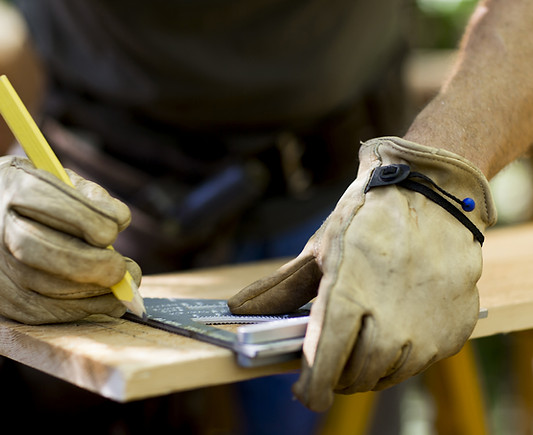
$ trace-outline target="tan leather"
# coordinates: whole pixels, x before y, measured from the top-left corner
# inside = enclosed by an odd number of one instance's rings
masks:
[[[476,202],[476,208],[466,216],[483,232],[496,218],[488,183],[482,173],[463,158],[452,153],[391,137],[370,140],[360,150],[360,166],[357,178],[346,191],[327,220],[309,241],[300,255],[271,276],[253,283],[228,302],[233,313],[271,313],[295,309],[316,296],[303,348],[302,373],[294,388],[295,395],[308,407],[319,412],[331,406],[334,392],[349,393],[383,389],[418,373],[434,362],[458,352],[470,335],[477,321],[479,306],[476,284],[481,274],[482,264],[481,247],[467,228],[448,212],[421,194],[393,185],[364,191],[374,168],[395,163],[405,164],[429,177],[441,187],[459,198],[472,197]]]
[[[27,159],[16,157],[1,157],[0,162],[0,314],[22,322],[34,324],[78,320],[96,312],[119,316],[124,313],[124,307],[110,292],[110,287],[122,279],[127,268],[135,280],[140,283],[140,269],[134,262],[105,247],[113,243],[119,232],[126,228],[131,219],[128,208],[121,202],[110,197],[105,190],[69,171],[75,189],[68,186],[47,172],[35,169]]]

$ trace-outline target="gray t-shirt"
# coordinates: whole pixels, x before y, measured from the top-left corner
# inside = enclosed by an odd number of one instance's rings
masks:
[[[243,127],[263,125],[289,125],[319,118],[356,98],[384,66],[396,43],[400,26],[401,0],[124,0],[17,0],[28,22],[36,44],[52,77],[68,91],[83,96],[87,101],[132,112],[137,115],[176,127],[193,128]]]

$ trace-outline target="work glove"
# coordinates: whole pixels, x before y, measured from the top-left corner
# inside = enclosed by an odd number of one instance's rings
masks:
[[[427,147],[398,138],[390,137],[371,140],[361,145],[359,174],[340,199],[333,212],[308,242],[299,256],[270,276],[251,284],[228,301],[231,312],[238,314],[275,314],[296,309],[315,297],[303,346],[302,373],[292,389],[299,400],[312,410],[323,411],[331,405],[334,392],[347,394],[382,389],[398,383],[422,371],[434,362],[457,353],[469,337],[478,319],[479,303],[476,285],[482,270],[481,244],[484,230],[495,222],[496,216],[487,180],[482,173],[464,158],[444,150]]]
[[[0,159],[0,315],[29,324],[63,322],[81,319],[91,314],[100,313],[116,316],[122,315],[126,309],[111,293],[110,287],[120,281],[128,269],[138,285],[141,275],[139,267],[132,261],[107,248],[131,220],[128,207],[118,200],[111,198],[103,188],[80,177],[71,171],[67,171],[75,188],[70,187],[46,171],[38,170],[25,158],[7,156]]]

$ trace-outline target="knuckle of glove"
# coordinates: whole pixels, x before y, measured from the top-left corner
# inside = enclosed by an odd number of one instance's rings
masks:
[[[0,314],[8,318],[22,323],[35,325],[51,323],[59,323],[80,320],[92,314],[105,314],[115,317],[121,316],[125,310],[124,306],[112,295],[107,294],[102,296],[72,299],[60,299],[44,296],[34,291],[23,288],[9,278],[4,273],[0,272],[0,297],[3,301],[0,305]]]
[[[76,175],[71,171],[67,171],[75,181],[80,190],[70,187],[45,171],[35,169],[27,159],[17,158],[9,158],[0,168],[0,176],[4,189],[0,198],[2,214],[11,209],[22,215],[62,232],[81,238],[95,246],[104,247],[114,243],[119,231],[127,227],[131,219],[128,207],[119,201],[112,198],[100,187]]]
[[[131,214],[129,208],[126,204],[110,195],[104,188],[97,184],[81,177],[71,170],[67,170],[67,172],[77,190],[96,205],[103,213],[109,215],[117,223],[119,231],[122,231],[129,226],[131,219]]]
[[[104,248],[93,247],[82,240],[51,229],[28,219],[19,216],[15,213],[9,213],[5,218],[5,227],[2,241],[4,249],[0,252],[0,256],[12,256],[21,264],[77,283],[92,283],[107,287],[113,285],[121,279],[125,272],[126,266],[124,259],[118,252]]]

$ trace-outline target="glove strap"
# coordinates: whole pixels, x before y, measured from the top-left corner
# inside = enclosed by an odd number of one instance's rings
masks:
[[[463,224],[472,234],[482,247],[485,238],[481,232],[469,218],[443,196],[445,196],[462,206],[463,211],[469,212],[475,209],[475,201],[471,198],[459,199],[450,193],[441,188],[427,176],[421,173],[411,171],[409,165],[399,164],[377,167],[373,172],[371,177],[365,189],[366,194],[371,188],[392,185],[397,185],[412,191],[418,192],[443,208]],[[430,184],[436,191],[432,189],[425,184],[413,180],[413,178],[418,178]]]

